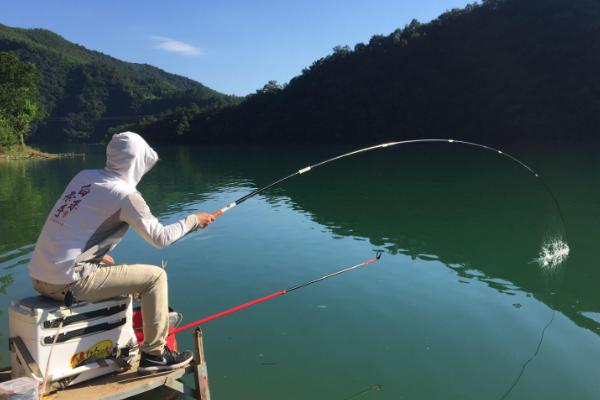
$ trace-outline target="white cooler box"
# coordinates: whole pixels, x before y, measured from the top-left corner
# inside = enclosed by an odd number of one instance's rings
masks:
[[[77,302],[69,309],[59,302],[43,296],[35,296],[12,302],[9,311],[9,326],[12,378],[28,376],[42,382],[48,361],[48,358],[60,321],[64,321],[53,350],[48,371],[48,381],[55,388],[65,387],[127,367],[137,352],[137,344],[132,325],[132,303],[130,295],[97,302]]]

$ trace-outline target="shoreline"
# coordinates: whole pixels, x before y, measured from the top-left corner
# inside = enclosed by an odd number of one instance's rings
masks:
[[[46,160],[64,158],[85,157],[85,153],[48,153],[32,147],[27,146],[23,149],[19,145],[8,149],[4,149],[0,148],[0,161],[30,160]]]

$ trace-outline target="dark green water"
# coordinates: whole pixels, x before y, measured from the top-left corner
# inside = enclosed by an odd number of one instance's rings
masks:
[[[544,240],[565,234],[552,200],[539,181],[505,158],[478,150],[447,145],[413,145],[366,154],[310,172],[241,205],[218,219],[212,226],[166,249],[156,250],[130,232],[113,254],[117,262],[158,264],[168,261],[171,306],[182,312],[187,322],[371,257],[377,248],[385,251],[380,262],[203,326],[213,399],[499,399],[508,392],[509,399],[598,399],[600,391],[600,270],[596,257],[600,235],[600,161],[592,147],[549,149],[512,149],[514,153],[539,171],[555,193],[565,214],[571,257],[554,271],[544,271],[533,262]],[[157,216],[166,224],[194,211],[214,211],[256,187],[303,166],[348,149],[298,147],[261,149],[175,147],[158,149],[162,160],[138,187]],[[1,340],[7,341],[6,307],[11,299],[33,294],[26,268],[35,240],[49,210],[70,178],[81,169],[102,167],[104,160],[102,147],[86,147],[86,158],[0,165],[0,270]],[[191,334],[179,335],[180,347],[191,347]],[[1,346],[0,361],[8,364],[7,346]]]

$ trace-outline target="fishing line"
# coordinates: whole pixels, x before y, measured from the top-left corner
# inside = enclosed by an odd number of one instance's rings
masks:
[[[439,142],[438,143],[458,144],[470,146],[486,150],[508,158],[529,172],[539,181],[551,198],[555,207],[563,227],[566,243],[559,239],[554,240],[559,244],[554,246],[551,242],[544,243],[540,254],[542,267],[554,267],[561,263],[568,255],[570,250],[567,243],[569,242],[564,215],[556,197],[550,188],[537,172],[533,170],[530,166],[508,153],[490,146],[472,142],[452,139],[430,138],[426,139],[416,139],[384,143],[356,150],[333,157],[302,168],[286,176],[280,178],[268,184],[249,193],[235,201],[214,212],[213,215],[216,218],[240,204],[253,197],[296,176],[303,174],[326,164],[348,157],[378,149],[407,144]]]
[[[545,332],[550,326],[553,322],[555,317],[556,311],[554,308],[552,312],[551,318],[547,324],[546,324],[541,333],[541,336],[534,353],[522,366],[520,371],[516,379],[504,394],[499,398],[502,400],[506,399],[511,393],[513,389],[517,386],[521,379],[529,363],[533,361],[538,355],[545,336]]]

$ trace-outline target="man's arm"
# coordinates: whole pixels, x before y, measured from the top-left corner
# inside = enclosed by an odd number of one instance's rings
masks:
[[[200,228],[204,228],[214,220],[213,215],[201,213],[189,215],[183,219],[170,225],[164,226],[154,217],[145,201],[139,192],[136,192],[131,194],[123,200],[123,205],[121,209],[121,220],[127,223],[142,237],[148,242],[158,248],[166,247],[182,237],[193,229]]]

